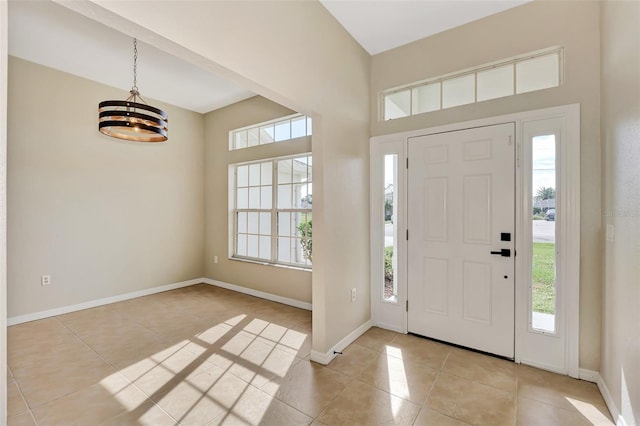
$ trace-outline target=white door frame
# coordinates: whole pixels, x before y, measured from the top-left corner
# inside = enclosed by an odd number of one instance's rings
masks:
[[[7,110],[8,60],[8,2],[0,0],[0,91],[1,95],[0,102],[0,421],[5,421],[7,413],[7,346],[6,329],[7,307],[6,262],[7,255],[6,214],[6,197],[7,131]]]
[[[524,124],[553,119],[563,120],[565,132],[558,156],[558,182],[563,189],[560,202],[564,206],[557,221],[566,224],[560,231],[563,244],[559,249],[558,258],[563,262],[564,304],[558,310],[564,310],[565,362],[563,368],[554,368],[536,361],[536,353],[530,350],[532,333],[529,327],[528,303],[529,283],[523,280],[523,268],[528,267],[530,261],[523,256],[516,257],[515,344],[515,361],[524,363],[574,377],[579,377],[579,309],[580,203],[580,104],[572,104],[463,122],[371,138],[370,176],[371,177],[371,312],[373,325],[407,333],[407,314],[405,308],[407,293],[407,241],[402,237],[397,241],[398,253],[398,303],[384,302],[380,296],[384,278],[382,265],[384,261],[380,244],[384,241],[382,207],[384,203],[382,191],[383,183],[381,160],[385,154],[398,154],[399,164],[406,164],[409,138],[439,133],[512,122],[516,127],[516,253],[526,253],[526,245],[532,243],[517,237],[527,235],[523,228],[530,225],[530,201],[523,199],[523,189],[530,184],[521,167],[521,154],[524,143]],[[398,172],[398,183],[399,199],[398,218],[399,236],[403,235],[407,225],[407,168],[401,167]]]

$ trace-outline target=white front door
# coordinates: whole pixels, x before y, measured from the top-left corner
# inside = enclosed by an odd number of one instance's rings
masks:
[[[515,124],[503,124],[411,138],[408,143],[408,331],[417,334],[510,358],[514,358],[514,283],[515,211],[514,192]]]

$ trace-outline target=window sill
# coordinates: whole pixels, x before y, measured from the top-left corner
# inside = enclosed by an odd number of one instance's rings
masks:
[[[300,271],[307,272],[312,272],[312,268],[308,268],[290,265],[286,265],[282,264],[268,262],[242,258],[233,257],[229,257],[228,260],[241,262],[255,264],[265,266],[282,268],[287,269]]]

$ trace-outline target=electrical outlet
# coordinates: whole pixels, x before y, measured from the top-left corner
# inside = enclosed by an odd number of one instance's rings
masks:
[[[51,276],[49,275],[42,275],[41,278],[41,285],[43,286],[47,286],[51,284]]]
[[[357,295],[356,288],[352,288],[351,291],[351,302],[355,302],[356,300]]]
[[[214,256],[213,259],[214,264],[218,264],[218,256]]]

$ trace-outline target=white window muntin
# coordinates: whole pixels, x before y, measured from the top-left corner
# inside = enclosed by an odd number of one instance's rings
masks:
[[[232,258],[250,260],[262,263],[285,265],[311,269],[311,261],[304,257],[302,247],[298,247],[302,241],[311,242],[312,238],[298,235],[298,225],[311,219],[312,209],[312,154],[307,154],[288,156],[231,165],[233,182],[230,188],[233,195],[231,205],[233,209],[232,220]],[[297,164],[302,169],[306,164],[306,172],[298,171],[305,176],[297,180],[294,175]],[[283,173],[279,171],[289,161],[291,170]],[[282,194],[289,194],[289,201],[282,202]],[[284,222],[289,224],[289,230],[282,229]],[[288,216],[289,220],[282,220],[283,216]],[[268,236],[269,242],[265,240]]]
[[[312,135],[312,119],[304,114],[295,114],[232,130],[229,133],[229,150],[237,150],[270,143],[281,142]]]
[[[564,49],[560,46],[529,53],[512,58],[493,62],[476,67],[447,74],[383,91],[380,97],[380,104],[381,120],[386,121],[397,118],[401,118],[431,111],[498,98],[563,85],[563,65]],[[537,61],[541,58],[557,56],[557,84],[541,86],[537,89],[520,90],[517,86],[517,64]],[[478,74],[488,70],[510,67],[513,73],[512,79],[513,87],[509,94],[478,99]],[[462,78],[473,74],[474,80],[473,101],[462,103],[455,103],[450,106],[445,106],[446,102],[443,98],[443,83]],[[432,106],[425,111],[415,107],[419,104],[414,99],[416,90],[428,86],[435,86],[439,86],[439,107]],[[397,96],[406,95],[407,108],[399,108],[392,111],[387,111],[387,97]],[[409,110],[404,116],[397,110]]]

